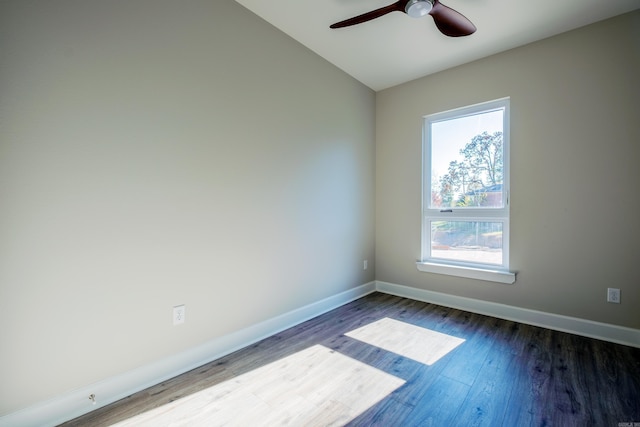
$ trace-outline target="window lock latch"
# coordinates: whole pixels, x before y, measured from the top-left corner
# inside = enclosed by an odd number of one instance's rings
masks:
[[[451,209],[443,209],[445,210],[440,210],[441,213],[451,213],[454,211]]]

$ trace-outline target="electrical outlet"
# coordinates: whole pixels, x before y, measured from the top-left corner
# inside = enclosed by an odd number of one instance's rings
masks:
[[[614,288],[608,288],[607,293],[607,302],[616,303],[620,303],[621,296],[620,295],[620,289]]]
[[[367,270],[368,266],[368,260],[364,260],[363,263],[363,270]]]
[[[181,305],[177,306],[173,306],[173,325],[177,325],[181,324],[185,322],[185,318],[186,310],[185,305]]]

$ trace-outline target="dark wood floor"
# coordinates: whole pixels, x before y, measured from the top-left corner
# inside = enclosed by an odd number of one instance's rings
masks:
[[[640,422],[640,349],[531,326],[379,293],[374,293],[190,372],[69,422],[63,426],[106,426],[225,381],[314,345],[319,344],[405,380],[405,384],[349,423],[354,426],[616,426],[620,423]],[[345,336],[346,332],[386,317],[465,339],[463,343],[437,362],[429,366]]]

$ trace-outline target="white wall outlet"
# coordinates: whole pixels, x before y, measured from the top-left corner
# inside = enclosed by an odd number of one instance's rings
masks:
[[[179,305],[173,307],[173,325],[177,325],[182,324],[185,322],[185,318],[186,310],[185,305]]]
[[[621,296],[620,293],[620,289],[614,288],[608,288],[607,291],[607,302],[616,303],[620,303]]]
[[[363,263],[363,270],[367,270],[368,268],[368,260],[364,260]]]

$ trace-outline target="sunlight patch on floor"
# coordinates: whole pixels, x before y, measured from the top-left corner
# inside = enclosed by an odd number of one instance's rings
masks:
[[[308,426],[337,426],[346,424],[404,384],[403,380],[320,345],[316,345],[232,379],[114,425],[119,427],[132,426],[269,426],[275,425]]]
[[[366,343],[392,352],[425,364],[431,365],[447,354],[466,340],[389,318],[384,318],[347,333],[345,335]]]

